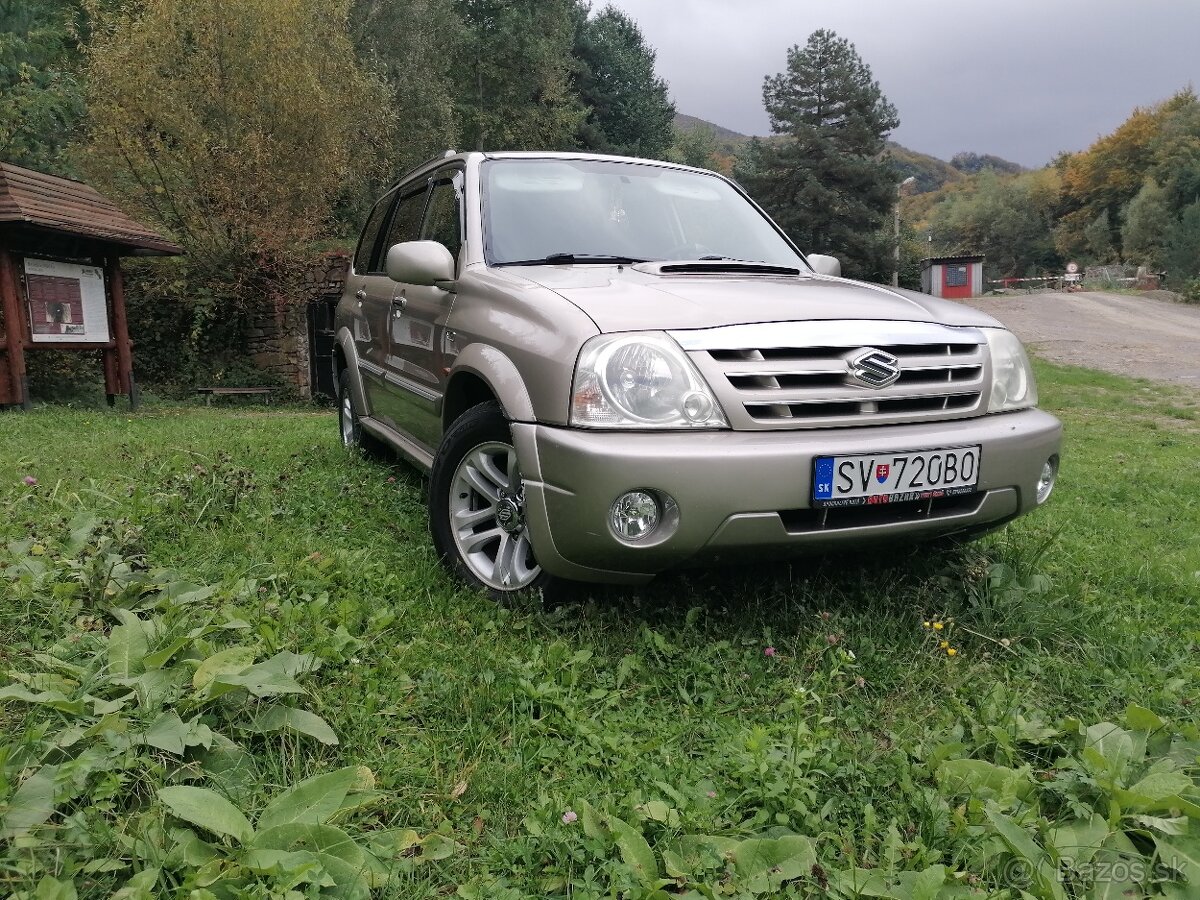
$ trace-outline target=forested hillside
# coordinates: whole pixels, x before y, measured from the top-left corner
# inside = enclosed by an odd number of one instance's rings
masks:
[[[971,177],[950,182],[934,193],[904,198],[903,213],[910,226],[910,243],[940,252],[970,251],[986,253],[991,274],[1020,276],[1062,271],[1065,263],[1139,266],[1168,273],[1168,285],[1186,294],[1196,294],[1200,267],[1200,101],[1190,88],[1152,107],[1134,110],[1126,122],[1083,152],[1060,155],[1051,165],[1035,171],[1008,172],[1002,167],[988,168]]]
[[[912,175],[916,180],[913,192],[918,194],[935,191],[947,184],[962,180],[965,176],[987,170],[1009,173],[1024,171],[1021,166],[993,155],[970,152],[957,153],[949,162],[927,154],[915,151],[890,140],[885,143],[887,156],[900,181]],[[702,146],[713,156],[718,168],[722,168],[723,157],[733,161],[745,151],[752,137],[698,117],[677,112],[673,123],[676,131],[675,147]],[[773,140],[768,136],[762,140]]]

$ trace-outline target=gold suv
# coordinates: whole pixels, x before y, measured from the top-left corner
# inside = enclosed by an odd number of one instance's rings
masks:
[[[383,443],[430,473],[429,506],[433,542],[450,569],[495,595],[542,587],[552,578],[637,584],[673,568],[989,530],[1046,502],[1057,477],[1062,425],[1037,407],[1036,387],[1023,347],[1013,335],[984,313],[925,295],[842,279],[836,258],[803,254],[739,187],[719,174],[655,161],[561,153],[449,153],[410,172],[375,204],[361,236],[338,310],[335,358],[341,437],[346,446]]]

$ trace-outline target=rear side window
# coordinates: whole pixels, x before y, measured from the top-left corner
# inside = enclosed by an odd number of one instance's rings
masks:
[[[373,270],[372,264],[381,230],[386,217],[391,208],[394,197],[393,193],[389,193],[379,200],[373,208],[361,236],[354,258],[354,270],[359,273],[365,273]]]
[[[395,244],[418,239],[423,210],[425,206],[426,189],[423,185],[419,190],[402,197],[395,207],[395,212],[390,223],[386,238],[381,249],[378,267],[382,272],[387,250]]]
[[[447,247],[456,260],[462,243],[460,217],[460,203],[454,179],[445,179],[434,182],[420,239],[437,241]]]

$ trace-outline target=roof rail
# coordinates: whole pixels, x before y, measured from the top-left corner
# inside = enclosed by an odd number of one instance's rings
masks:
[[[447,150],[422,162],[417,165],[411,167],[403,173],[389,185],[389,189],[397,185],[408,177],[413,173],[429,165],[454,156],[458,155],[459,151],[452,149]]]

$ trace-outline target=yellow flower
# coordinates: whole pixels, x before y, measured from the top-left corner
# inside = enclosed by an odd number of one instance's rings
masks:
[[[949,645],[948,641],[942,641],[940,644],[940,648],[943,649],[948,649]]]
[[[928,621],[924,621],[922,624],[923,627],[927,629],[931,627],[931,623]]]
[[[934,630],[941,631],[944,627],[943,622],[935,622],[932,626]]]
[[[957,655],[957,650],[952,647],[946,650],[948,656],[952,657]]]

